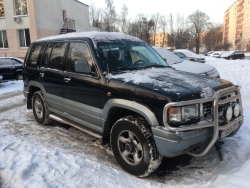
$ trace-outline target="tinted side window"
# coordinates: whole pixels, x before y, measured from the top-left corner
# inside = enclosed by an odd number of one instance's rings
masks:
[[[1,59],[0,64],[1,65],[5,66],[9,66],[12,65],[12,61],[9,59]]]
[[[75,72],[75,62],[78,60],[86,60],[91,67],[93,64],[90,52],[88,47],[86,43],[74,42],[72,42],[69,49],[67,59],[65,66],[65,70],[69,72]]]
[[[43,49],[45,45],[45,43],[36,43],[38,44],[34,44],[33,43],[32,48],[29,53],[28,60],[27,58],[26,66],[35,67],[40,64],[38,62],[39,58],[40,54],[41,54]]]
[[[52,51],[50,60],[49,64],[49,68],[62,70],[62,67],[65,53],[67,45],[67,43],[55,43],[53,48]]]
[[[22,65],[22,63],[14,59],[12,59],[12,64],[15,65]]]
[[[43,56],[42,65],[44,67],[48,67],[48,65],[50,57],[51,52],[53,45],[53,43],[49,43],[47,46],[46,50]]]

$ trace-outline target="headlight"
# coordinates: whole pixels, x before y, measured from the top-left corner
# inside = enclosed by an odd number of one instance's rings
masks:
[[[193,104],[195,105],[191,105],[180,107],[170,107],[168,110],[168,120],[171,122],[181,122],[185,121],[199,117],[199,105],[197,104]]]

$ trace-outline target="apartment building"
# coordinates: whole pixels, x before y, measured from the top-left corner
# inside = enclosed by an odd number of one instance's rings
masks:
[[[250,4],[250,0],[237,0],[224,14],[224,25],[223,30],[224,28],[223,34],[224,42],[226,41],[232,44],[231,50],[232,49],[240,49],[246,51],[250,51]]]
[[[97,30],[89,25],[89,9],[88,5],[83,4],[77,0],[0,0],[0,56],[7,56],[24,57],[30,44],[38,39],[45,37],[50,36],[72,32],[77,32]]]
[[[168,33],[154,33],[156,34],[152,34],[150,38],[151,44],[151,45],[159,47],[162,47],[167,49],[168,47]]]

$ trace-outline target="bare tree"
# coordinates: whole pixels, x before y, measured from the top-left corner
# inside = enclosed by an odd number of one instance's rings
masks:
[[[136,19],[128,24],[128,34],[131,35],[135,36],[147,42],[148,43],[150,43],[150,37],[152,33],[152,29],[154,25],[154,23],[152,19],[148,20],[146,15],[142,14],[138,14],[136,17]]]
[[[109,32],[118,31],[118,28],[116,26],[117,16],[113,2],[113,0],[106,0],[106,5],[107,5],[103,22],[103,28],[104,30]]]
[[[196,44],[196,51],[197,55],[199,53],[199,49],[201,41],[201,36],[202,32],[204,32],[207,28],[209,24],[209,16],[205,14],[205,13],[198,10],[192,13],[192,14],[188,16],[188,21],[190,25],[190,33],[194,39]]]
[[[174,19],[172,14],[170,14],[169,17],[169,28],[170,26],[169,33],[169,42],[168,42],[172,49],[175,48],[187,48],[187,45],[190,39],[189,28],[188,30],[187,24],[183,16],[179,15],[177,15],[176,20],[176,22],[174,22]],[[188,47],[190,47],[189,44]]]
[[[159,21],[159,28],[163,34],[162,43],[161,47],[165,46],[164,45],[165,43],[167,47],[168,46],[167,43],[167,38],[168,36],[167,31],[167,27],[168,21],[166,17],[167,16],[160,16]]]
[[[218,25],[218,26],[211,25],[208,30],[204,35],[202,39],[202,41],[208,51],[215,50],[219,50],[223,49],[223,36],[222,25]]]
[[[92,2],[89,7],[90,23],[91,25],[100,29],[101,31],[102,23],[103,13],[102,9],[96,8]]]
[[[123,33],[126,33],[127,32],[127,28],[128,18],[127,19],[128,15],[128,9],[125,4],[124,4],[121,10],[120,19],[120,28]]]
[[[157,14],[152,14],[151,17],[152,22],[154,23],[152,27],[152,33],[156,34],[158,31],[159,22],[160,16],[159,12],[155,13]],[[152,42],[151,45],[155,46],[155,37],[153,37],[153,41],[150,42]]]

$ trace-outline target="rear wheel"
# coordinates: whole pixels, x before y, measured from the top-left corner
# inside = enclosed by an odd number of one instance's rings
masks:
[[[20,73],[16,73],[15,75],[15,79],[18,80],[23,80],[23,76],[21,72]]]
[[[49,113],[48,106],[45,100],[44,99],[41,91],[38,91],[34,93],[32,99],[32,103],[33,113],[35,118],[38,123],[43,124],[49,124],[51,120],[49,117]]]
[[[124,170],[136,176],[143,177],[147,176],[151,173],[156,170],[161,163],[162,157],[158,152],[154,141],[153,136],[148,124],[143,118],[134,116],[128,116],[118,120],[114,125],[111,131],[111,146],[115,157],[117,161]]]

